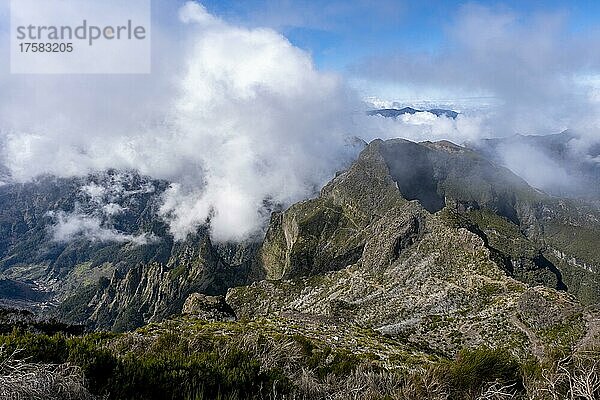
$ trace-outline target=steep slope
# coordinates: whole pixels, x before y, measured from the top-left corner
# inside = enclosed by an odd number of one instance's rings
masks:
[[[579,294],[587,304],[599,301],[596,240],[600,219],[595,209],[581,204],[556,199],[534,189],[507,169],[495,165],[473,151],[445,142],[418,144],[403,140],[374,141],[353,166],[323,189],[320,197],[297,204],[282,214],[275,214],[260,253],[260,264],[269,266],[254,275],[271,279],[311,274],[338,269],[355,262],[359,259],[367,239],[366,226],[398,204],[415,199],[430,213],[440,212],[446,223],[458,228],[462,227],[481,237],[494,259],[508,273],[528,284],[541,284]],[[579,238],[575,242],[567,240],[570,234]]]
[[[189,294],[198,291],[223,295],[228,287],[245,282],[245,260],[253,257],[254,243],[216,246],[212,244],[205,229],[181,242],[174,242],[165,222],[158,214],[167,182],[147,178],[133,172],[108,171],[80,178],[62,179],[44,177],[29,183],[0,186],[0,297],[4,305],[24,307],[36,310],[49,307],[70,322],[85,323],[94,328],[125,330],[178,312]]]
[[[93,285],[77,290],[63,301],[58,308],[58,315],[70,322],[85,323],[91,328],[121,331],[130,330],[150,322],[159,321],[181,310],[185,301],[190,294],[198,292],[209,294],[224,294],[229,287],[245,284],[248,272],[249,262],[238,265],[228,265],[205,232],[197,237],[188,238],[185,242],[172,244],[170,257],[164,262],[154,262],[147,264],[137,264],[126,269],[117,269],[109,279],[105,278]]]
[[[402,140],[373,141],[354,164],[323,188],[319,197],[295,204],[283,213],[274,213],[263,243],[214,244],[204,227],[181,243],[174,241],[158,211],[168,182],[153,180],[131,172],[111,171],[82,178],[58,179],[46,177],[27,184],[11,184],[0,187],[0,260],[2,304],[38,309],[49,308],[65,319],[94,328],[125,330],[164,318],[180,311],[188,295],[197,292],[212,295],[225,294],[228,288],[253,282],[270,288],[270,281],[310,281],[298,285],[311,293],[327,277],[326,285],[342,292],[349,273],[360,278],[353,295],[344,294],[333,307],[341,309],[361,298],[383,301],[369,313],[360,311],[361,321],[390,326],[396,323],[384,306],[408,298],[425,303],[416,321],[444,304],[457,304],[455,310],[486,296],[481,282],[488,281],[501,292],[507,287],[507,310],[515,310],[514,290],[540,285],[573,293],[587,305],[600,302],[598,266],[597,235],[600,224],[597,211],[582,204],[556,199],[534,189],[509,171],[494,164],[473,151],[445,142],[418,144]],[[454,285],[469,292],[457,295],[467,303],[442,295],[435,304],[431,292],[411,294],[409,289],[394,279],[407,271],[416,271],[416,265],[424,268],[416,285],[453,292]],[[279,309],[298,295],[290,288],[285,301],[273,297],[273,304],[251,310],[251,305],[231,298],[244,315]],[[397,310],[418,310],[412,303],[396,304]],[[463,285],[463,280],[479,282],[476,286]],[[385,301],[375,293],[389,292]],[[426,256],[415,249],[429,249]]]
[[[560,348],[568,348],[582,338],[590,321],[583,317],[583,308],[574,297],[552,288],[565,289],[560,270],[545,257],[537,238],[543,236],[544,222],[538,218],[537,208],[552,205],[554,200],[531,188],[519,178],[470,151],[445,142],[417,144],[401,140],[373,141],[349,170],[339,175],[323,189],[319,197],[293,206],[282,214],[275,214],[261,250],[258,274],[269,279],[227,291],[227,300],[240,318],[293,313],[310,314],[365,325],[444,354],[451,354],[461,347],[478,345],[509,346],[526,354],[542,355]]]

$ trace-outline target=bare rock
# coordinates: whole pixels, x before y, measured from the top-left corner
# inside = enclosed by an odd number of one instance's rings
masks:
[[[234,312],[226,302],[224,296],[210,296],[199,293],[192,293],[185,301],[182,311],[183,314],[210,321],[232,321],[236,319]]]

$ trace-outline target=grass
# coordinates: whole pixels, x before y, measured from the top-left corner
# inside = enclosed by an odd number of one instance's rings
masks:
[[[349,392],[361,399],[484,399],[483,393],[500,391],[527,399],[547,399],[541,394],[550,385],[561,391],[558,398],[567,398],[574,385],[567,384],[569,379],[579,382],[600,370],[598,363],[600,352],[591,352],[588,361],[582,363],[573,358],[568,363],[564,357],[541,364],[535,359],[517,359],[510,350],[485,347],[461,349],[455,357],[399,357],[383,359],[375,354],[358,352],[298,333],[288,334],[278,330],[267,322],[230,323],[220,322],[212,323],[182,319],[151,325],[137,331],[120,334],[110,333],[94,333],[77,336],[35,334],[17,330],[0,337],[0,366],[7,362],[28,363],[28,368],[43,371],[53,378],[47,381],[35,374],[31,375],[32,387],[50,388],[52,382],[68,382],[74,392],[63,394],[65,398],[88,399],[94,396],[111,399],[346,399]],[[369,335],[370,340],[380,340],[386,347],[395,345],[390,338]],[[0,393],[5,389],[7,372],[0,376]],[[53,371],[69,371],[62,375],[49,375]],[[16,353],[17,360],[6,355]]]
[[[475,395],[487,382],[498,382],[504,385],[513,385],[520,389],[523,389],[523,383],[520,374],[520,365],[508,351],[503,349],[491,349],[486,347],[475,349],[465,349],[459,352],[455,360],[448,362],[443,365],[441,374],[445,377],[454,395],[461,397]]]

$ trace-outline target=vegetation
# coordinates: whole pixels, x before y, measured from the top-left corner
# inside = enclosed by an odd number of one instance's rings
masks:
[[[302,335],[289,335],[270,331],[267,324],[263,332],[242,323],[206,323],[198,321],[178,321],[148,326],[135,332],[121,334],[95,333],[77,336],[37,334],[19,330],[0,336],[0,394],[2,398],[143,399],[467,399],[596,399],[600,394],[600,351],[590,351],[555,360],[516,359],[508,349],[492,349],[485,347],[461,350],[454,358],[431,358],[412,365],[401,359],[384,365],[376,354],[361,354]]]
[[[86,389],[83,375],[80,368],[74,365],[62,364],[58,365],[29,362],[20,358],[17,351],[8,352],[3,346],[0,350],[0,398],[9,400],[16,399],[36,399],[59,400],[67,398],[86,400],[96,398]]]
[[[250,398],[257,397],[262,391],[277,388],[283,393],[286,389],[286,380],[276,368],[262,371],[258,360],[252,357],[249,352],[231,347],[221,349],[214,347],[200,348],[195,352],[180,337],[170,334],[161,335],[155,338],[148,351],[130,351],[123,353],[110,348],[110,344],[115,344],[121,337],[105,334],[93,334],[76,337],[67,337],[61,334],[51,336],[15,331],[10,334],[0,337],[0,341],[6,350],[6,354],[16,354],[19,358],[44,365],[76,365],[82,372],[90,392],[96,395],[106,395],[115,399],[180,399],[227,398],[243,396]]]
[[[94,203],[80,189],[88,180],[50,181],[40,188],[27,184],[20,188],[9,187],[2,203],[8,211],[0,217],[0,267],[9,278],[3,287],[20,301],[33,301],[15,279],[51,283],[61,303],[56,314],[70,321],[122,333],[89,333],[39,321],[32,315],[0,314],[0,398],[215,399],[594,399],[600,396],[599,362],[597,309],[584,308],[567,290],[589,304],[597,303],[600,284],[597,271],[597,242],[600,216],[545,197],[505,170],[499,170],[471,152],[446,143],[417,145],[399,141],[371,143],[355,164],[325,187],[318,198],[302,202],[274,215],[263,243],[213,244],[204,228],[184,241],[175,243],[155,215],[166,182],[147,182],[154,190],[146,192],[133,174],[126,181],[127,196],[117,200],[124,211],[111,222],[118,231],[132,235],[150,233],[159,239],[140,246],[79,240],[59,244],[49,236],[50,210],[74,211],[75,205],[94,216]],[[238,322],[209,322],[188,316],[220,311],[217,305],[197,303],[196,311],[158,324],[143,325],[181,311],[186,297],[195,292],[224,295]]]

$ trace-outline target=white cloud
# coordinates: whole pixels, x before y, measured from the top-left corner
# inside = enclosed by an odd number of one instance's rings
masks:
[[[348,118],[338,118],[355,106],[345,101],[348,95],[338,77],[321,73],[316,70],[308,54],[293,46],[281,35],[269,29],[245,29],[231,26],[222,21],[207,17],[204,9],[197,4],[187,3],[184,20],[194,24],[199,33],[188,56],[186,73],[181,85],[181,95],[176,101],[175,125],[178,133],[179,156],[186,157],[200,168],[203,186],[184,182],[167,192],[163,213],[170,216],[172,233],[179,239],[210,217],[214,237],[218,240],[240,239],[256,231],[268,216],[262,204],[265,199],[285,204],[301,199],[327,180],[348,156],[345,139],[349,132]]]
[[[106,188],[102,186],[92,182],[92,183],[82,186],[80,190],[85,194],[90,197],[90,201],[97,203],[101,203],[106,195]]]
[[[118,204],[114,203],[109,203],[102,206],[102,212],[107,216],[113,216],[118,215],[123,213],[126,209]]]
[[[403,138],[414,141],[436,140],[448,140],[458,144],[463,144],[493,134],[484,114],[473,115],[469,114],[459,114],[455,119],[444,116],[437,116],[428,112],[419,112],[412,114],[404,114],[396,118],[389,118],[378,115],[356,118],[362,120],[358,122],[364,127],[365,139],[371,139],[380,138],[384,139],[397,138]]]
[[[10,101],[0,101],[0,121],[5,121],[6,141],[3,158],[17,180],[26,180],[41,173],[49,173],[61,176],[79,175],[110,168],[139,170],[142,174],[172,181],[173,185],[165,194],[161,214],[168,220],[174,237],[182,239],[210,217],[213,237],[219,241],[236,240],[260,231],[269,215],[265,201],[287,205],[311,195],[351,158],[358,150],[347,145],[347,137],[353,135],[355,129],[347,115],[363,107],[338,76],[319,72],[307,53],[293,46],[285,37],[270,29],[237,27],[211,15],[199,3],[187,2],[180,11],[181,29],[170,29],[181,36],[175,39],[155,25],[153,31],[154,52],[158,63],[150,77],[71,77],[42,76],[24,80],[0,75],[0,87],[7,85]],[[103,196],[101,192],[88,188],[89,196]],[[170,49],[176,42],[181,48]]]
[[[150,234],[131,235],[120,232],[113,228],[106,227],[102,226],[102,222],[99,218],[75,212],[71,213],[60,212],[51,212],[49,215],[55,219],[55,224],[51,228],[54,240],[60,242],[67,242],[79,238],[84,238],[91,241],[110,242],[129,242],[138,245],[145,245],[158,239]]]
[[[517,129],[562,128],[564,115],[574,117],[567,121],[587,132],[598,132],[587,127],[599,126],[589,105],[599,105],[584,96],[584,102],[575,101],[579,90],[570,90],[564,76],[581,68],[576,59],[582,44],[574,36],[562,35],[563,28],[556,17],[541,20],[532,27],[523,26],[509,13],[496,14],[485,8],[463,8],[450,32],[455,45],[453,53],[432,57],[401,54],[390,62],[370,64],[370,77],[425,86],[432,84],[448,89],[459,87],[496,97],[501,112],[463,113],[455,119],[419,113],[395,119],[364,116],[362,104],[339,76],[317,71],[309,54],[293,45],[274,29],[237,27],[213,15],[197,2],[186,2],[172,21],[153,24],[153,74],[146,76],[12,76],[0,64],[0,126],[3,160],[16,180],[26,180],[44,172],[64,177],[112,168],[128,170],[173,182],[163,197],[159,214],[169,222],[172,234],[180,240],[210,219],[213,238],[219,241],[238,240],[260,232],[270,215],[266,203],[287,205],[311,195],[357,154],[358,149],[348,145],[348,137],[358,136],[364,139],[401,137],[417,141],[446,139],[458,143],[471,142],[482,137],[503,136]],[[62,217],[58,237],[70,237],[73,233],[120,240],[132,238],[102,225],[103,218],[123,212],[120,199],[128,195],[117,177],[108,184],[88,185],[82,193],[97,203],[100,211],[91,216]],[[588,118],[583,118],[575,106],[584,104]],[[395,103],[370,99],[380,105],[399,106]],[[490,33],[477,34],[481,27],[490,27]],[[555,59],[551,56],[564,48],[566,53]],[[149,193],[156,189],[150,185],[139,190]],[[531,37],[531,43],[521,43],[523,37]],[[539,28],[549,20],[548,31]],[[594,66],[595,57],[585,57]]]
[[[600,30],[592,29],[573,30],[569,14],[561,12],[547,13],[534,11],[527,16],[502,6],[485,6],[473,3],[457,7],[455,15],[450,15],[444,31],[443,46],[432,52],[413,52],[399,48],[392,55],[368,59],[354,70],[361,79],[379,85],[398,87],[413,94],[436,92],[476,96],[490,96],[496,100],[497,113],[493,121],[494,136],[554,132],[578,124],[580,119],[597,113],[598,107],[589,101],[588,95],[598,84],[597,78],[600,74],[600,53],[596,49]]]
[[[571,175],[555,160],[546,154],[540,149],[521,143],[499,147],[498,152],[502,161],[505,165],[509,166],[512,171],[524,179],[534,187],[550,191],[557,188],[564,190],[575,190],[580,184],[576,176]]]

